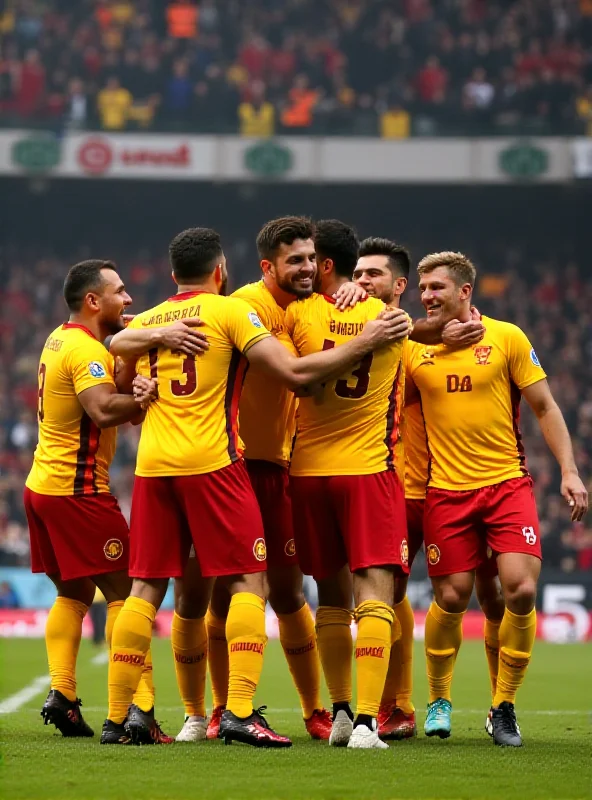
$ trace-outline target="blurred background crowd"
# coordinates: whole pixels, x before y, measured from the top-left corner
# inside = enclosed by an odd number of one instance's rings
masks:
[[[592,488],[592,285],[580,264],[568,261],[558,252],[533,261],[526,241],[509,248],[484,239],[470,252],[480,269],[476,301],[481,311],[516,323],[529,334],[574,438],[578,463],[588,487]],[[61,290],[67,266],[90,253],[83,251],[70,254],[69,260],[21,249],[7,248],[0,257],[0,524],[0,565],[27,565],[29,557],[28,536],[22,503],[22,490],[36,442],[37,373],[39,354],[49,332],[67,317]],[[534,476],[547,563],[565,571],[592,570],[592,526],[570,524],[566,504],[559,494],[560,476],[533,415],[524,406],[521,427],[524,435],[528,467]],[[159,253],[119,252],[119,267],[134,302],[132,310],[141,310],[162,301],[171,291],[168,263]],[[121,427],[116,459],[111,472],[113,489],[127,517],[129,513],[139,427]],[[227,249],[235,284],[258,278],[257,263],[250,239],[235,238]],[[415,275],[412,273],[403,306],[416,316],[421,313]],[[409,242],[416,259],[425,253],[420,242]]]
[[[259,137],[282,133],[369,135],[400,139],[410,135],[573,134],[592,133],[592,0],[308,0],[59,0],[5,0],[0,11],[0,125],[52,128],[236,133]]]

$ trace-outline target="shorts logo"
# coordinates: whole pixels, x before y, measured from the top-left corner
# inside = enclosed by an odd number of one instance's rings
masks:
[[[541,367],[540,361],[539,360],[533,347],[530,352],[530,358],[533,365],[537,367]]]
[[[114,561],[118,559],[122,556],[123,552],[123,546],[122,542],[118,539],[111,538],[107,541],[104,546],[104,553],[107,559]]]
[[[253,549],[253,553],[257,561],[261,562],[266,560],[266,546],[264,538],[258,538],[254,543]]]
[[[257,328],[262,328],[264,327],[259,317],[256,313],[252,312],[248,313],[248,317],[252,324]]]
[[[440,560],[441,553],[437,545],[429,544],[426,550],[426,557],[429,565],[434,566],[438,564]]]
[[[409,549],[407,540],[403,539],[401,543],[400,550],[400,554],[401,564],[404,566],[408,566],[409,558]]]
[[[287,556],[292,557],[296,555],[296,548],[294,538],[290,538],[285,544],[284,551]]]
[[[492,346],[478,346],[474,348],[475,360],[477,365],[485,365],[489,364],[489,357],[492,350]]]
[[[95,378],[102,378],[106,376],[106,371],[104,366],[99,362],[94,361],[89,363],[88,370],[91,376]]]
[[[534,531],[534,527],[522,527],[522,535],[524,536],[525,540],[528,545],[535,545],[537,541],[537,536]]]

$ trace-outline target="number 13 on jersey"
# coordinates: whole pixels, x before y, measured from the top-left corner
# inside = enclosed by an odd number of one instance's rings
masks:
[[[184,355],[182,358],[182,377],[169,380],[171,394],[177,397],[186,397],[194,394],[197,389],[197,367],[194,355]],[[150,376],[154,379],[158,379],[158,349],[153,349],[149,351],[150,369]],[[173,353],[173,357],[179,354]]]

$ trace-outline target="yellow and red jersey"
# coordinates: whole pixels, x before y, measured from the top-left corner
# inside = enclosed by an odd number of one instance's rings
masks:
[[[38,412],[39,438],[32,467],[26,482],[27,487],[38,494],[64,496],[93,494],[109,492],[109,467],[114,455],[116,444],[116,428],[100,430],[86,413],[78,398],[79,394],[89,388],[103,383],[114,384],[114,359],[86,327],[73,323],[65,323],[53,331],[46,341],[41,355],[38,374],[39,386]]]
[[[405,405],[402,417],[402,433],[405,457],[405,499],[424,499],[426,494],[428,475],[428,461],[427,438],[421,405],[420,403],[414,403],[410,405]],[[411,353],[424,346],[410,340],[405,345],[403,358],[405,375],[409,369]]]
[[[199,315],[204,325],[200,329],[207,337],[210,347],[206,353],[198,357],[189,356],[163,348],[156,348],[138,360],[137,369],[140,374],[157,378],[160,398],[149,406],[142,428],[137,459],[136,474],[143,477],[203,474],[223,468],[241,457],[243,448],[238,432],[238,408],[241,391],[248,364],[244,355],[253,344],[270,335],[252,307],[240,299],[223,297],[212,293],[196,291],[177,294],[161,304],[136,316],[130,324],[131,328],[158,327]]]
[[[239,415],[240,435],[245,447],[244,454],[246,458],[269,461],[284,466],[288,466],[295,427],[295,418],[297,402],[295,395],[282,384],[257,368],[251,368],[246,377],[239,405]],[[262,281],[246,285],[234,292],[232,297],[241,299],[249,303],[256,312],[267,329],[293,353],[297,354],[285,327],[285,312],[277,303]]]
[[[349,373],[324,385],[322,394],[314,397],[300,398],[297,417],[297,433],[289,472],[294,475],[354,475],[371,474],[396,468],[403,480],[403,458],[400,425],[404,383],[402,359],[403,340],[367,355]],[[345,343],[360,333],[368,321],[375,319],[386,306],[380,301],[372,297],[345,311],[337,311],[333,298],[318,294],[293,303],[286,310],[286,327],[300,355],[304,356]]]
[[[429,486],[455,490],[472,490],[527,474],[524,451],[518,425],[521,390],[545,378],[545,374],[527,337],[520,329],[509,323],[483,317],[486,335],[478,345],[462,349],[449,349],[444,345],[415,347],[409,354],[408,375],[420,391],[422,409],[426,427],[429,457]]]

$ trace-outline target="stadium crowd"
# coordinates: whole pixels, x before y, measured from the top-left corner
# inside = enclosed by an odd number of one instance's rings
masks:
[[[112,131],[132,129],[238,133],[256,136],[289,133],[380,135],[395,138],[411,135],[509,133],[565,134],[592,133],[592,2],[588,0],[346,0],[251,0],[247,4],[234,0],[90,0],[7,0],[0,12],[0,124],[38,126],[60,130],[96,128]]]
[[[528,333],[549,376],[551,388],[562,409],[573,438],[578,464],[588,488],[592,486],[592,285],[576,263],[568,263],[560,272],[560,257],[528,266],[525,252],[504,247],[503,256],[485,247],[482,253],[471,254],[481,268],[475,297],[481,312],[516,323]],[[26,256],[8,248],[0,255],[0,447],[0,565],[28,565],[29,545],[21,492],[29,470],[36,441],[37,373],[39,353],[49,332],[67,316],[61,293],[66,267],[87,254],[76,253],[69,259]],[[535,481],[546,563],[565,571],[592,570],[592,530],[589,523],[570,525],[565,504],[558,492],[560,477],[533,415],[526,408],[521,423],[529,467]],[[170,288],[168,263],[145,252],[131,257],[121,253],[118,264],[134,303],[132,310],[142,310],[160,301]],[[129,516],[135,459],[139,430],[128,425],[121,429],[116,459],[111,470],[112,486],[125,515]],[[258,275],[245,257],[249,243],[236,241],[231,249],[234,275],[244,282]],[[421,313],[412,277],[403,305],[416,315]]]

